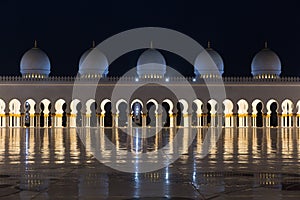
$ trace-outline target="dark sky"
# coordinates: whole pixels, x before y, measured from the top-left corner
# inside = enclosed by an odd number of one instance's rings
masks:
[[[298,60],[300,56],[299,44],[300,46],[300,8],[295,1],[239,1],[216,1],[212,0],[206,1],[169,1],[165,0],[155,1],[132,1],[88,1],[29,1],[1,0],[0,5],[0,38],[1,42],[0,53],[1,75],[19,75],[19,62],[24,52],[33,46],[34,39],[38,40],[39,45],[49,56],[52,66],[51,75],[76,75],[78,68],[78,62],[82,53],[91,46],[91,41],[94,40],[98,43],[115,34],[129,29],[148,26],[165,27],[179,31],[191,37],[204,46],[210,40],[213,48],[219,52],[224,59],[225,67],[225,75],[236,75],[245,76],[250,75],[250,68],[252,57],[263,47],[265,39],[269,42],[269,47],[278,54],[282,62],[282,75],[300,76],[300,66]],[[141,51],[137,51],[123,56],[110,66],[110,74],[119,75],[135,64]],[[190,76],[193,71],[192,66],[184,67],[187,63],[176,56],[163,52],[169,65]]]

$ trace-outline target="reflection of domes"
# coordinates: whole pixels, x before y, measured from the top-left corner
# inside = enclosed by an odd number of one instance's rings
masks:
[[[48,76],[50,72],[50,61],[48,57],[45,52],[38,48],[37,49],[37,44],[35,41],[35,46],[24,54],[21,60],[20,67],[20,71],[22,75],[22,76],[27,77],[37,77],[35,78]]]
[[[281,73],[281,62],[279,58],[276,53],[271,50],[266,46],[266,47],[256,54],[252,61],[251,67],[251,71],[253,76],[257,76],[261,75],[264,76],[262,77],[271,75],[278,77]]]
[[[150,78],[162,78],[166,72],[166,62],[163,56],[158,50],[151,48],[141,54],[137,62],[137,73],[139,77]]]
[[[218,76],[223,74],[224,72],[224,65],[222,57],[214,50],[210,47],[210,43],[208,43],[208,48],[204,50],[199,54],[195,60],[194,65],[195,70],[194,71],[195,75],[197,76],[201,75],[202,76],[209,75],[213,75]]]
[[[109,65],[108,61],[106,57],[98,48],[94,48],[94,44],[93,42],[93,47],[86,51],[84,53],[81,57],[79,63],[79,72],[81,76],[90,76],[88,75],[94,76],[94,75],[98,76],[98,75],[102,76],[106,76],[108,73],[108,65]]]

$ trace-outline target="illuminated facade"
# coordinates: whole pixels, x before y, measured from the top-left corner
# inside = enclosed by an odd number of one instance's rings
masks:
[[[222,125],[228,127],[300,127],[300,93],[300,77],[280,77],[281,69],[281,63],[278,56],[266,46],[254,57],[251,65],[252,77],[222,77],[224,70],[224,64],[221,56],[208,45],[208,48],[195,59],[195,77],[184,78],[167,76],[166,62],[162,54],[152,47],[144,52],[138,59],[136,76],[131,77],[125,76],[121,78],[108,76],[109,63],[104,54],[93,47],[85,52],[80,59],[79,68],[80,78],[70,77],[50,77],[50,61],[46,53],[39,49],[35,42],[35,46],[23,55],[20,66],[21,77],[0,77],[0,127],[21,127],[26,126],[35,127],[119,127],[141,126],[158,127],[201,127]],[[141,87],[128,98],[110,99],[115,86],[119,82],[125,90],[133,86]],[[84,91],[92,84],[96,84],[96,94],[80,97],[73,94],[74,85],[75,81],[80,90]],[[208,87],[224,87],[227,97],[220,99],[210,98]],[[172,91],[179,88],[183,90],[191,86],[195,92],[196,98],[190,100],[186,95],[176,96]],[[215,63],[216,67],[212,68],[210,63]],[[221,79],[224,85],[220,84]]]

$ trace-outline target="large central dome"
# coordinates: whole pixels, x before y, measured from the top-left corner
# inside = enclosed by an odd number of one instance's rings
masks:
[[[166,72],[166,62],[163,56],[158,50],[151,48],[141,54],[137,62],[137,73],[139,77],[144,78],[163,78]]]

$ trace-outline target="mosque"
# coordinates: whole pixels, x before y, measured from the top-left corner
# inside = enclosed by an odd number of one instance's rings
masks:
[[[210,59],[205,58],[204,54],[200,53],[195,60],[194,67],[195,76],[186,78],[170,76],[167,69],[167,63],[161,52],[154,48],[149,48],[140,55],[137,61],[136,76],[128,77],[109,77],[109,63],[105,55],[93,47],[84,52],[79,61],[79,70],[80,78],[72,77],[54,77],[50,75],[51,71],[50,59],[44,51],[37,46],[36,41],[34,47],[28,50],[23,56],[20,63],[20,70],[21,76],[0,76],[0,127],[132,127],[136,126],[147,127],[213,127],[222,126],[226,128],[235,127],[300,127],[300,92],[300,77],[280,77],[282,65],[278,55],[267,46],[261,50],[254,56],[251,66],[252,77],[223,77],[224,65],[221,55],[208,44],[205,53],[209,55]],[[140,86],[131,96],[117,99],[111,98],[115,86],[122,78],[121,85],[125,92],[127,88]],[[76,96],[73,92],[75,81],[82,92],[86,90],[91,83],[96,84],[96,93],[92,95]],[[226,97],[218,99],[210,96],[207,84],[217,88],[221,87],[220,81],[226,93]],[[180,88],[184,90],[191,86],[196,94],[194,100],[183,94],[175,95],[172,89]],[[211,68],[211,60],[216,64],[217,68]],[[85,59],[90,56],[94,59]]]

